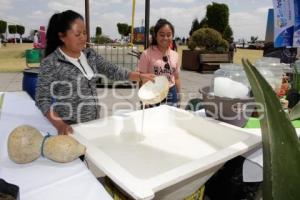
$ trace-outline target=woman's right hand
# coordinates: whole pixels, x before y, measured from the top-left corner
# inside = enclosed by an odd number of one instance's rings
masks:
[[[48,119],[57,130],[58,135],[65,135],[72,134],[73,132],[73,130],[71,126],[63,121],[56,112],[48,112],[46,115],[46,116]]]
[[[68,124],[67,124],[64,122],[60,122],[60,123],[56,125],[55,123],[54,125],[56,128],[59,136],[60,135],[65,135],[72,134],[73,132],[73,131],[72,127]]]
[[[141,80],[143,84],[147,82],[147,81],[151,81],[154,82],[155,75],[154,74],[150,74],[144,73],[146,74],[140,73],[140,80]]]

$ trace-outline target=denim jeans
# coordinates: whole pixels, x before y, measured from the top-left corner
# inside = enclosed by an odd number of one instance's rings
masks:
[[[170,88],[169,89],[168,96],[167,94],[166,100],[165,100],[161,103],[166,103],[168,105],[177,107],[178,105],[178,95],[177,90],[175,85]]]

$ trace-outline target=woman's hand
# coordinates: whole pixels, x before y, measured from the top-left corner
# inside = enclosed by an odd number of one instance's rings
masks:
[[[73,130],[71,126],[63,122],[61,122],[58,124],[56,125],[58,126],[54,125],[55,126],[57,130],[59,135],[65,135],[72,134],[73,132]]]
[[[48,119],[57,130],[58,134],[61,135],[65,135],[72,134],[73,132],[73,131],[72,127],[63,121],[56,112],[48,112],[46,115],[46,116]]]
[[[141,80],[143,84],[147,82],[148,81],[150,81],[154,82],[155,75],[153,74],[144,74],[140,73],[140,82]]]
[[[144,73],[136,72],[131,72],[129,76],[129,78],[131,81],[135,81],[144,83],[148,81],[150,81],[154,82],[155,75],[153,74]]]

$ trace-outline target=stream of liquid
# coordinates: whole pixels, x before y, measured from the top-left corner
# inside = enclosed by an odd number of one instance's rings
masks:
[[[144,122],[145,108],[145,103],[143,103],[142,110],[143,108],[142,114],[142,118],[141,131],[142,136],[143,134],[144,129],[143,131],[144,128]]]

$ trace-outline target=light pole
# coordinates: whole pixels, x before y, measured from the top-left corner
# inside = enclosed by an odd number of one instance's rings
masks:
[[[149,24],[150,8],[150,0],[145,0],[145,26],[144,41],[144,49],[147,49],[149,45]]]
[[[89,15],[90,17],[89,8],[89,0],[85,0],[85,17],[86,29],[87,39],[87,43],[90,43],[90,20]]]
[[[131,35],[130,40],[131,38],[130,42],[132,46],[133,45],[134,39],[134,25],[135,11],[135,7],[136,1],[134,0],[132,0],[132,14],[131,29]]]

